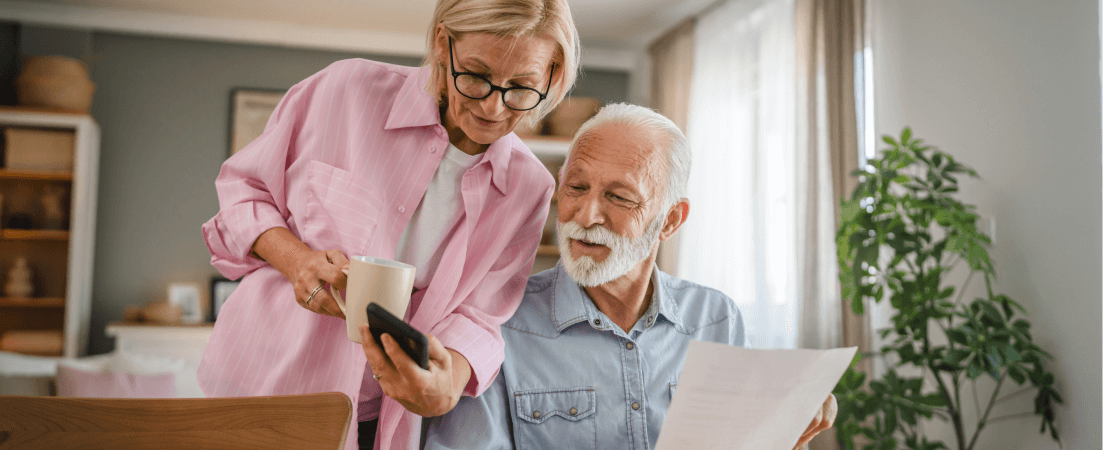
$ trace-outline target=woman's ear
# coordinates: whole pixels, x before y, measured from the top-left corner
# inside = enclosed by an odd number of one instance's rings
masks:
[[[448,46],[448,33],[443,23],[438,23],[435,28],[434,33],[434,37],[433,54],[437,64],[446,65]]]

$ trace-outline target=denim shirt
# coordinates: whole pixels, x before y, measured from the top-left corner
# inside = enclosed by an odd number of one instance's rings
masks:
[[[741,316],[733,301],[721,292],[667,275],[654,268],[652,278],[654,289],[649,309],[626,334],[594,305],[582,288],[568,276],[561,265],[530,277],[524,298],[515,315],[501,326],[506,355],[499,374],[487,391],[477,398],[463,397],[450,413],[432,420],[426,442],[426,449],[653,449],[674,393],[690,340],[699,340],[744,346],[744,330]]]

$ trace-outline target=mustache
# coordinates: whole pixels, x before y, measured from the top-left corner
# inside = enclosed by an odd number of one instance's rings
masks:
[[[560,224],[560,232],[567,238],[576,240],[585,241],[590,243],[612,247],[623,241],[623,237],[618,235],[610,230],[601,225],[595,225],[588,228],[584,228],[572,221]]]

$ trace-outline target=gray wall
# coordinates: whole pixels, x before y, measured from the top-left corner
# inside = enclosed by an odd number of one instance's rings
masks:
[[[999,277],[994,288],[1025,305],[1036,342],[1055,356],[1050,365],[1065,401],[1056,414],[1066,449],[1100,449],[1101,443],[1101,298],[1103,197],[1101,193],[1100,64],[1098,0],[1035,1],[1031,0],[875,0],[875,103],[878,134],[897,134],[908,124],[916,135],[977,169],[983,180],[962,184],[962,199],[977,205],[979,214],[996,219],[996,240],[990,252]],[[1038,434],[1040,420],[1032,416],[995,422],[984,430],[977,449],[1057,449],[1056,443]],[[992,417],[1032,411],[1032,395],[1023,395],[999,404]],[[933,422],[927,432],[949,439],[953,432],[940,422]],[[972,420],[973,401],[965,394],[962,402]],[[1014,383],[1005,383],[1003,394],[1015,392]],[[991,382],[980,389],[982,395],[992,391]]]
[[[100,124],[102,133],[90,349],[92,355],[112,350],[114,341],[103,334],[106,324],[121,319],[123,307],[163,298],[169,282],[177,281],[206,283],[218,273],[209,263],[210,256],[201,236],[200,226],[219,211],[214,180],[228,152],[229,91],[236,87],[285,89],[339,59],[361,57],[405,65],[419,64],[419,59],[402,58],[160,38],[24,26],[20,45],[26,54],[62,54],[92,61],[91,79],[98,85],[91,114]],[[588,71],[580,80],[576,93],[596,96],[605,101],[626,101],[629,76],[620,72]]]

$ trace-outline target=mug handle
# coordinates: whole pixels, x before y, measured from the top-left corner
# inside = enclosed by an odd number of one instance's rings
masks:
[[[344,299],[336,288],[331,284],[330,284],[329,288],[330,292],[338,305],[342,313],[347,316],[346,304]],[[348,277],[348,269],[342,269],[342,272]]]

